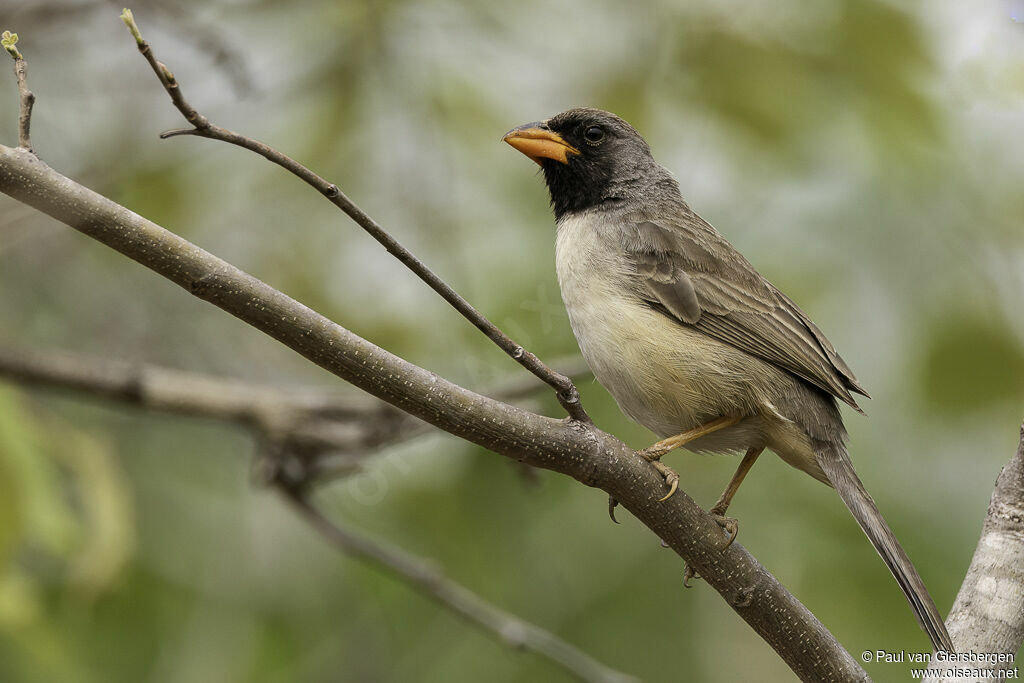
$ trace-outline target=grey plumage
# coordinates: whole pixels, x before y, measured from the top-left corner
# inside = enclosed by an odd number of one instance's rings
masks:
[[[638,275],[646,279],[652,295],[644,300],[663,306],[680,321],[692,324],[710,336],[772,363],[791,372],[859,409],[849,391],[867,395],[843,360],[813,322],[789,299],[756,272],[751,264],[712,227],[696,214],[680,199],[675,203],[666,198],[655,204],[655,209],[662,209],[660,222],[625,220],[621,236],[623,253],[633,261]],[[684,303],[684,311],[676,310]]]
[[[699,452],[742,452],[752,448],[768,447],[790,464],[835,488],[895,577],[936,649],[953,650],[943,622],[920,578],[854,471],[845,447],[847,435],[835,399],[841,400],[860,411],[852,393],[868,395],[823,333],[790,299],[776,289],[723,237],[686,204],[672,175],[655,162],[644,139],[623,119],[596,109],[574,109],[537,123],[512,131],[505,139],[542,165],[557,220],[556,263],[561,291],[577,341],[590,368],[628,416],[665,438],[727,415],[742,418],[738,423],[690,442],[684,447]]]

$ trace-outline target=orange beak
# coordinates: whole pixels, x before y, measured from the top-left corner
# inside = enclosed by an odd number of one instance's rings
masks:
[[[569,154],[580,154],[579,150],[568,143],[560,136],[548,128],[546,122],[533,122],[516,128],[510,131],[503,137],[503,140],[541,166],[543,158],[551,159],[567,165]]]

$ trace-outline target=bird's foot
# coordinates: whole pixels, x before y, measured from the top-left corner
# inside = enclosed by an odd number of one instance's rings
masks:
[[[658,502],[663,502],[672,496],[678,488],[679,476],[669,467],[660,462],[661,457],[672,449],[664,446],[664,442],[660,442],[636,452],[651,464],[662,476],[670,487],[669,492]]]
[[[728,533],[728,540],[722,548],[722,551],[726,550],[735,540],[738,534],[738,520],[724,515],[712,508],[709,513],[719,526]]]
[[[669,492],[664,496],[657,502],[664,502],[674,494],[678,490],[679,476],[676,472],[666,465],[658,460],[650,460],[653,467],[661,474],[669,488]]]
[[[684,565],[683,580],[683,584],[684,588],[692,588],[689,582],[695,578],[699,579],[701,577],[697,573],[691,566],[687,561]]]

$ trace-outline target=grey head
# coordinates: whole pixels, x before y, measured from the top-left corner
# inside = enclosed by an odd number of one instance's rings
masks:
[[[668,172],[654,161],[647,143],[631,125],[612,113],[592,108],[574,108],[548,119],[519,126],[505,135],[504,140],[539,164],[543,170],[556,220],[568,214],[604,205],[619,205],[633,201],[667,199],[680,200],[678,185]]]

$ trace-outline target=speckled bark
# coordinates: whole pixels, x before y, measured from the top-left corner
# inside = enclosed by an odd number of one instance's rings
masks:
[[[761,637],[765,639],[803,681],[868,681],[867,675],[821,623],[737,542],[722,553],[723,530],[682,490],[664,503],[657,500],[664,494],[664,482],[651,466],[619,440],[591,426],[572,421],[549,418],[479,395],[386,352],[251,276],[155,224],[58,174],[28,151],[0,146],[0,190],[118,251],[277,340],[346,381],[442,429],[495,452],[540,467],[560,472],[611,494],[691,565]]]

